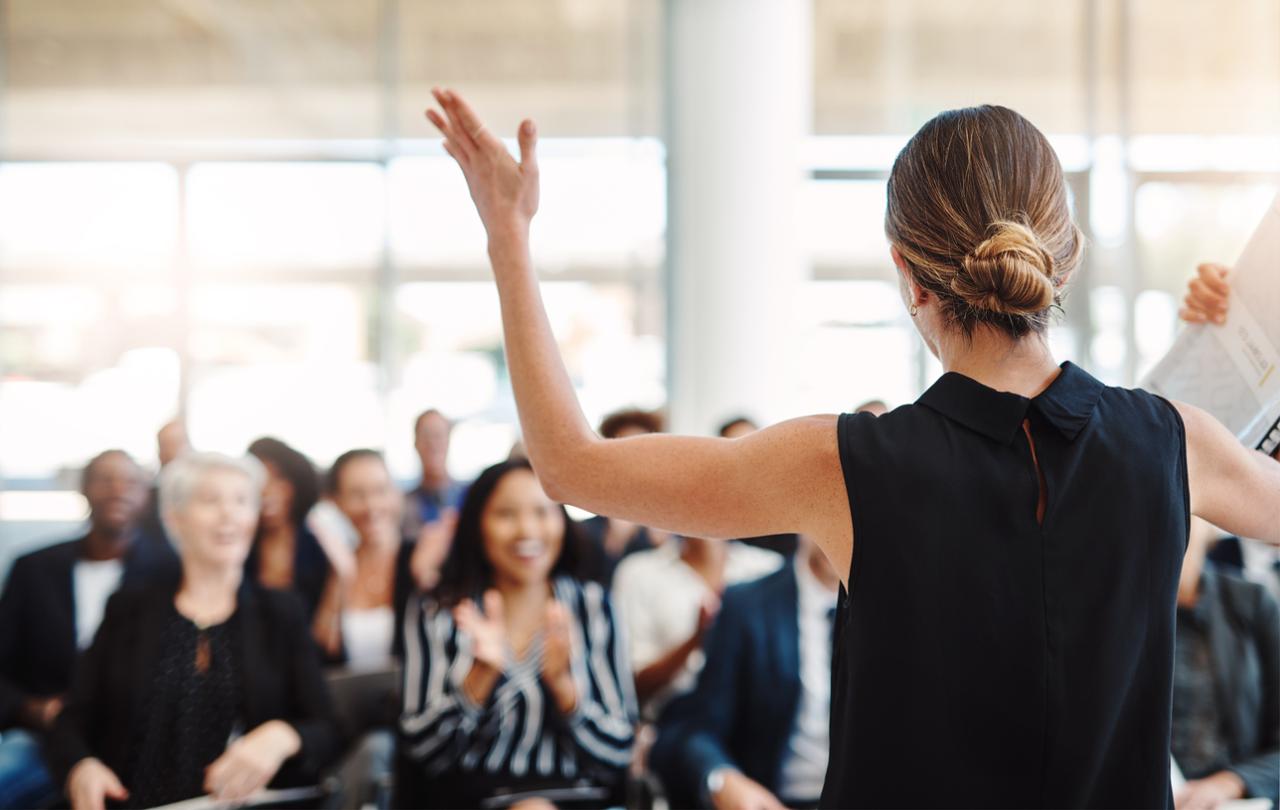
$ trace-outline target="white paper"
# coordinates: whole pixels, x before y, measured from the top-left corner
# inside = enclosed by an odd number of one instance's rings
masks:
[[[318,798],[324,795],[324,791],[318,786],[286,789],[266,789],[253,794],[246,802],[235,804],[220,802],[208,795],[198,797],[152,808],[152,810],[226,810],[233,807],[242,808],[301,801]]]
[[[1224,325],[1195,325],[1187,327],[1141,385],[1152,392],[1202,408],[1212,414],[1248,446],[1272,452],[1280,441],[1280,196],[1276,196],[1233,269],[1227,321]]]

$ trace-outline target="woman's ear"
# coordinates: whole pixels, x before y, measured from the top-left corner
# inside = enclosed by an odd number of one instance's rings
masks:
[[[928,293],[917,285],[908,268],[905,260],[895,245],[891,247],[891,255],[898,272],[900,286],[905,303],[909,306],[914,305],[921,306],[928,300]]]

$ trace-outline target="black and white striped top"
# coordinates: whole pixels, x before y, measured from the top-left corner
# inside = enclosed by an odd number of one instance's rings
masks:
[[[475,784],[495,787],[535,783],[587,790],[593,785],[618,785],[630,761],[637,708],[625,641],[606,592],[598,585],[561,577],[553,580],[554,597],[570,610],[571,669],[580,697],[573,713],[562,717],[540,678],[543,640],[539,634],[522,660],[514,662],[500,677],[486,705],[477,706],[461,688],[473,662],[468,635],[458,633],[449,610],[439,609],[428,595],[411,598],[405,612],[404,706],[400,722],[403,749],[410,759],[423,765],[426,777],[460,776]]]

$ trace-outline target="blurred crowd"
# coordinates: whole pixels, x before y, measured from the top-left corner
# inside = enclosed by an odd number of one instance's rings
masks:
[[[0,599],[0,807],[152,807],[208,794],[221,801],[328,807],[674,807],[760,808],[817,806],[827,766],[832,636],[842,577],[802,536],[777,536],[729,541],[677,536],[603,515],[578,522],[545,494],[519,446],[469,483],[449,477],[450,422],[438,410],[426,410],[411,427],[422,476],[402,492],[378,450],[353,448],[324,470],[275,437],[258,439],[238,458],[191,448],[181,421],[158,432],[159,473],[153,477],[120,449],[102,452],[83,467],[82,490],[90,511],[86,534],[28,553],[13,564]],[[1277,798],[1280,786],[1280,557],[1274,549],[1198,526],[1188,546],[1179,594],[1172,761],[1187,782],[1179,806],[1212,808],[1230,794]],[[663,431],[662,415],[633,409],[606,417],[599,433],[614,440]],[[738,416],[718,431],[728,441],[755,430],[752,420]],[[858,409],[883,414],[885,403],[869,402]]]

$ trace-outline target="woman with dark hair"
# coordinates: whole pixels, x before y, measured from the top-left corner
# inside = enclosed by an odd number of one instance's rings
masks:
[[[355,668],[380,667],[388,663],[398,645],[395,634],[397,612],[412,588],[409,564],[414,545],[403,538],[400,531],[403,499],[380,452],[363,448],[344,452],[332,464],[327,479],[329,497],[355,529],[358,538],[351,570],[331,572],[312,626],[317,641],[330,663],[341,663]]]
[[[1108,387],[1072,363],[1056,364],[1044,333],[1083,250],[1084,238],[1072,220],[1064,174],[1048,140],[1027,120],[1008,108],[987,106],[944,112],[925,124],[898,155],[887,185],[885,227],[907,312],[946,372],[917,402],[884,414],[823,415],[791,420],[736,440],[662,435],[603,441],[583,418],[546,316],[529,252],[529,229],[540,198],[534,123],[520,124],[518,162],[458,94],[436,90],[443,112],[427,111],[462,170],[485,228],[502,310],[508,364],[529,456],[551,496],[592,511],[695,536],[722,538],[796,532],[812,537],[835,566],[850,594],[836,620],[830,761],[822,802],[825,806],[1166,806],[1171,800],[1169,764],[1175,599],[1191,514],[1234,532],[1280,544],[1280,464],[1246,449],[1208,413],[1137,390]]]
[[[321,598],[329,570],[329,561],[316,537],[307,524],[307,516],[319,498],[319,477],[311,462],[301,453],[278,439],[263,437],[250,444],[247,452],[262,462],[267,476],[262,495],[258,527],[246,564],[246,574],[265,587],[296,591],[302,599],[309,620],[313,616]]]
[[[508,806],[539,797],[560,807],[599,806],[621,802],[623,781],[630,759],[636,710],[630,669],[608,597],[599,585],[577,579],[577,537],[563,508],[544,493],[527,460],[513,460],[486,469],[471,486],[461,508],[456,533],[436,593],[411,599],[405,613],[404,705],[401,717],[402,751],[426,789],[405,800],[409,805],[447,807]]]

